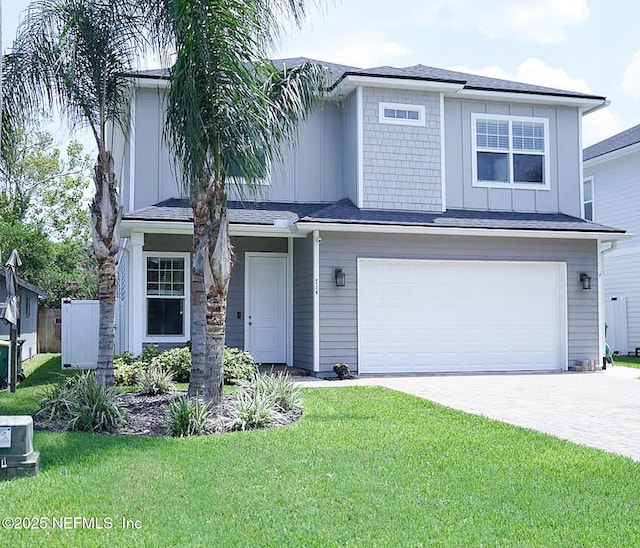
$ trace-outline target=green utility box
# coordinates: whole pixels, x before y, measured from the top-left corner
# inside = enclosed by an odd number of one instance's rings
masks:
[[[9,380],[9,366],[10,346],[10,342],[5,340],[0,340],[0,389],[4,389],[7,388]],[[17,339],[17,354],[18,358],[17,369],[17,379],[20,383],[25,378],[22,367],[22,344],[26,341],[23,339]]]
[[[40,457],[39,453],[33,450],[33,420],[31,416],[0,416],[0,480],[5,480],[37,475],[39,471]]]
[[[9,374],[9,364],[10,344],[8,341],[4,341],[0,340],[0,389],[3,389],[7,387]]]

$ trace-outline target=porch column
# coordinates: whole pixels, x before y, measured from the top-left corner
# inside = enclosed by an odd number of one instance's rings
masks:
[[[145,271],[143,259],[143,250],[145,234],[141,232],[134,232],[131,234],[130,267],[130,300],[129,304],[130,308],[129,337],[129,351],[135,355],[139,355],[142,351],[142,345],[145,329],[144,323],[145,289]]]

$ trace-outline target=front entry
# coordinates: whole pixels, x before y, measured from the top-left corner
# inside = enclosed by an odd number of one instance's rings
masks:
[[[285,363],[287,346],[287,255],[282,253],[246,253],[245,288],[245,349],[249,351],[258,363]]]

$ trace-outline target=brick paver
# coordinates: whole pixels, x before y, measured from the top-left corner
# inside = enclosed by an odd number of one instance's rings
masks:
[[[445,406],[543,432],[577,443],[615,453],[640,461],[640,370],[619,366],[603,371],[584,373],[518,374],[453,375],[443,376],[393,376],[371,377],[339,382],[300,379],[302,386],[343,386],[347,384],[376,385],[400,391],[433,401]]]

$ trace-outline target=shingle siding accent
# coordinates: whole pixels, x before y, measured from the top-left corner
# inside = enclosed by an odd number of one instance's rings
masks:
[[[322,232],[322,243],[320,247],[320,372],[330,372],[335,362],[347,362],[353,370],[357,370],[357,343],[358,339],[357,308],[357,261],[358,257],[379,258],[523,261],[544,261],[567,262],[568,327],[568,360],[570,365],[579,360],[599,358],[598,341],[598,279],[593,275],[591,291],[582,290],[578,280],[580,272],[597,272],[596,240],[567,240],[473,237],[366,234],[353,234]],[[333,278],[334,267],[341,267],[346,274],[346,287],[336,288]]]
[[[368,88],[363,89],[363,207],[370,209],[390,209],[416,211],[441,211],[441,202],[440,101],[439,94]],[[421,105],[425,107],[425,126],[383,124],[379,122],[379,102]]]

